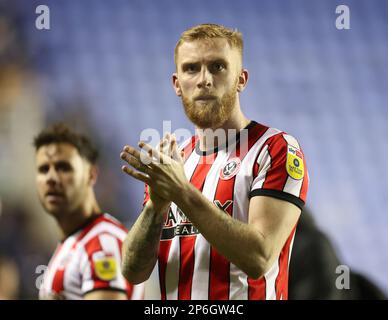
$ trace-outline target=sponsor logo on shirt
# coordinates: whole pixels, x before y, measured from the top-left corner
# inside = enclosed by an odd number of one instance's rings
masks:
[[[292,178],[296,180],[299,180],[303,179],[304,175],[304,167],[303,156],[301,152],[296,148],[290,145],[288,145],[287,150],[287,158],[286,167],[288,175]]]
[[[104,281],[110,281],[116,278],[117,276],[117,264],[115,259],[113,255],[105,254],[107,253],[100,252],[93,258],[94,262],[94,267],[96,275],[98,278]]]
[[[186,216],[178,207],[177,210],[177,218],[170,207],[162,232],[161,240],[170,240],[177,236],[179,237],[196,235],[200,233],[197,229]],[[215,200],[214,203],[217,207],[226,212],[229,207],[233,204],[233,200],[228,200],[222,204],[219,200]]]

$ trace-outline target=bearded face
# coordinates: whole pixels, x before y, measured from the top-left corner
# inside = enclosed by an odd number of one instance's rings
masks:
[[[241,84],[241,79],[246,80],[242,76],[241,54],[237,48],[231,47],[226,39],[222,38],[215,38],[213,39],[206,39],[183,42],[178,49],[177,60],[177,71],[173,76],[173,84],[177,95],[181,97],[185,112],[187,116],[198,128],[205,129],[216,129],[221,127],[233,116],[235,109],[239,107],[237,92],[241,91],[245,84]]]
[[[237,96],[237,78],[232,88],[221,97],[218,97],[209,93],[202,93],[192,98],[187,97],[185,94],[182,94],[182,101],[186,115],[196,126],[203,129],[208,128],[213,128],[213,129],[221,127],[229,118],[235,108]]]
[[[73,145],[66,143],[51,143],[53,144],[44,145],[39,148],[36,154],[37,171],[36,172],[36,180],[39,198],[46,211],[57,218],[62,218],[66,215],[72,213],[82,205],[86,198],[89,188],[89,177],[90,165],[79,153],[77,149]]]

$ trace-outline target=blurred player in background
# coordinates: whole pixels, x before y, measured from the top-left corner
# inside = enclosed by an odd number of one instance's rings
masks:
[[[328,235],[323,232],[316,224],[310,210],[304,208],[299,221],[294,241],[290,265],[289,294],[289,300],[386,300],[387,298],[383,291],[369,278],[365,275],[354,270],[350,269],[349,274],[349,288],[345,289],[337,286],[338,279],[339,275],[336,271],[338,266],[344,265],[337,253],[334,245]]]
[[[141,141],[139,145],[145,153],[126,145],[121,156],[132,168],[124,166],[123,170],[129,175],[148,184],[143,210],[124,242],[123,249],[123,273],[129,281],[135,283],[156,279],[157,289],[152,296],[146,291],[146,298],[171,299],[288,299],[288,267],[296,225],[306,198],[308,186],[308,176],[302,151],[296,139],[282,131],[260,124],[245,117],[240,108],[239,95],[247,85],[248,71],[242,67],[243,42],[241,33],[218,25],[207,24],[194,27],[183,33],[175,49],[176,72],[172,78],[176,94],[181,97],[186,114],[196,127],[197,135],[182,144],[183,155],[178,151],[175,137],[167,134],[157,150]],[[235,139],[230,139],[228,130],[234,130],[239,133]],[[216,130],[225,134],[215,134]]]
[[[94,187],[98,174],[96,164],[98,153],[87,137],[73,131],[63,124],[56,124],[44,130],[37,135],[34,141],[36,152],[36,180],[40,201],[46,211],[55,218],[62,232],[62,239],[51,259],[48,268],[45,272],[39,295],[41,299],[142,299],[142,286],[133,286],[127,282],[121,273],[121,247],[127,231],[121,223],[108,214],[102,213],[95,196]]]

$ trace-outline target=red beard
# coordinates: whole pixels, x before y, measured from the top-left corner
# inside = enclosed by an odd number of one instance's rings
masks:
[[[182,101],[187,117],[198,127],[202,129],[211,128],[215,129],[221,127],[230,117],[232,112],[235,107],[236,99],[238,95],[234,86],[234,89],[227,93],[220,99],[211,100],[207,103],[199,103],[189,99],[182,94]]]

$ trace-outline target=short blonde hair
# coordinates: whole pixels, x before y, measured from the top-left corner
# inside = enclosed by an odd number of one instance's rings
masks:
[[[232,48],[237,48],[241,56],[241,61],[243,54],[243,40],[242,33],[235,29],[233,30],[217,24],[200,24],[189,29],[183,32],[175,47],[174,53],[174,57],[175,65],[177,64],[177,60],[178,50],[182,43],[187,41],[188,42],[196,40],[201,40],[218,38],[222,38],[227,40],[229,44]]]

